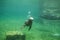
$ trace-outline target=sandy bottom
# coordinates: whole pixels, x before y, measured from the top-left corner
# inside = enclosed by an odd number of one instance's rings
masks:
[[[59,40],[60,38],[60,36],[53,36],[54,33],[53,32],[45,31],[38,30],[36,29],[40,27],[38,26],[42,26],[39,24],[34,22],[30,31],[28,31],[28,27],[26,27],[23,29],[21,29],[22,25],[23,25],[25,20],[23,19],[24,20],[21,19],[19,20],[4,20],[0,21],[0,40],[5,40],[6,36],[6,35],[11,34],[12,35],[16,33],[17,34],[22,33],[26,35],[26,40]]]

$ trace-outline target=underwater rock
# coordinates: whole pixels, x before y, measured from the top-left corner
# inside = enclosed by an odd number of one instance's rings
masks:
[[[55,38],[60,39],[60,34],[58,33],[53,33],[48,36]]]
[[[44,14],[46,15],[41,15],[40,17],[45,19],[52,20],[60,20],[60,16],[58,16],[50,14]]]
[[[6,40],[25,40],[25,34],[21,34],[19,31],[15,32],[16,31],[9,31],[11,32],[7,32],[6,36]]]
[[[60,34],[56,33],[51,35],[54,35],[52,36],[60,37]]]

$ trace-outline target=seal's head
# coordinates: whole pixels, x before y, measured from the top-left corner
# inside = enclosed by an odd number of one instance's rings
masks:
[[[28,18],[31,20],[34,20],[34,18],[32,17]]]

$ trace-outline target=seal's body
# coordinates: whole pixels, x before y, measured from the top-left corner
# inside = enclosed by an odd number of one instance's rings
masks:
[[[31,16],[26,22],[25,20],[24,27],[26,26],[29,27],[29,31],[31,29],[33,21],[33,18]]]

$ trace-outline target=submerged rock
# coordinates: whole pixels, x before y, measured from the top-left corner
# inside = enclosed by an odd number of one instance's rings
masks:
[[[52,36],[60,37],[60,34],[56,33],[51,35],[54,35]]]
[[[60,20],[60,16],[58,16],[50,14],[51,15],[47,14],[45,15],[41,15],[40,17],[45,19],[52,20]]]
[[[26,38],[25,34],[22,33],[18,31],[8,31],[10,32],[6,32],[6,40],[25,40],[25,36]]]

